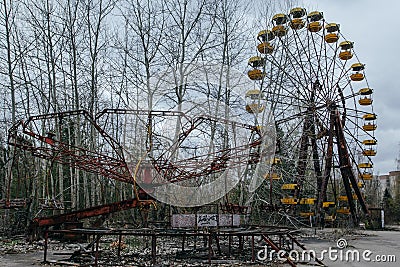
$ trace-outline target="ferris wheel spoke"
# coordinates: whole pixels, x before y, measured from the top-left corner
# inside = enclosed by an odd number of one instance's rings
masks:
[[[321,66],[323,62],[322,53],[324,51],[324,44],[326,44],[323,37],[318,33],[316,33],[319,37],[319,47],[317,47],[317,40],[315,40],[315,34],[311,34],[311,39],[313,46],[314,52],[317,59],[315,61],[318,68],[317,69],[317,79],[321,79],[318,77],[322,76],[322,77],[324,76],[322,72],[323,70],[323,68]],[[318,75],[318,73],[321,73],[321,75]]]
[[[374,138],[374,135],[369,132],[370,131],[365,131],[358,123],[353,121],[354,120],[348,120],[347,124],[348,123],[351,123],[353,127],[358,129],[361,132],[368,137],[373,138]],[[349,135],[352,135],[352,139],[353,138],[355,139],[356,137],[351,130],[350,126],[345,126],[344,128],[345,132]],[[357,138],[356,140],[358,140]]]
[[[310,111],[303,111],[289,116],[284,118],[275,120],[275,122],[278,126],[279,125],[283,123],[286,123],[293,120],[298,120],[300,118],[304,117],[305,115],[310,113]],[[282,114],[285,112],[283,109]]]
[[[300,59],[304,57],[302,56],[305,55],[306,59],[306,61],[309,65],[309,70],[308,70],[304,67],[303,67],[304,73],[304,75],[308,75],[307,81],[312,82],[312,74],[314,74],[314,76],[317,76],[315,72],[314,72],[312,67],[313,63],[311,59],[311,57],[309,53],[309,35],[308,30],[306,34],[307,47],[304,46],[305,40],[300,37],[300,33],[298,31],[294,31],[294,37],[296,45],[296,51],[298,51],[298,55]],[[302,66],[304,66],[303,62]]]
[[[303,64],[302,60],[302,56],[299,49],[293,49],[299,53],[297,55],[293,54],[290,45],[286,45],[282,40],[281,42],[282,48],[284,49],[286,53],[290,56],[290,60],[289,61],[292,67],[292,71],[296,74],[297,78],[297,81],[302,81],[302,79],[299,74],[299,71],[303,74],[304,78],[303,76],[305,82],[300,84],[303,88],[307,88],[308,84],[311,80],[311,76],[307,76],[306,66]],[[297,47],[297,41],[295,37],[294,38]]]
[[[283,77],[287,78],[292,84],[292,85],[291,89],[296,88],[297,90],[300,84],[300,87],[304,88],[308,85],[305,84],[300,80],[289,73],[288,72],[286,68],[287,64],[282,65],[282,62],[279,62],[274,58],[270,59],[268,59],[272,66],[271,67],[275,69],[276,67],[276,72],[278,72],[280,78],[283,79]],[[307,96],[301,91],[299,90],[295,91],[300,94],[302,99],[306,100]],[[281,89],[285,90],[289,95],[289,93],[293,94],[293,91],[291,92],[283,87]],[[288,64],[293,64],[291,63],[290,63],[290,59]],[[281,83],[277,84],[278,85],[282,84],[282,80]]]

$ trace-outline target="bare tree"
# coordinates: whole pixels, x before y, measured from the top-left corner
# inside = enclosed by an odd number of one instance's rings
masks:
[[[137,75],[139,82],[145,86],[147,93],[147,108],[151,109],[153,105],[153,100],[154,88],[151,88],[150,79],[155,74],[155,67],[160,65],[160,47],[164,41],[165,27],[166,20],[165,22],[164,3],[162,2],[158,3],[148,0],[131,0],[126,2],[126,6],[124,6],[124,10],[121,11],[125,19],[127,27],[127,33],[130,40],[126,40],[131,45],[125,47],[126,56],[131,60],[131,63],[137,62],[140,65],[136,65],[139,71],[139,75]]]
[[[11,124],[14,124],[16,121],[16,100],[15,91],[14,76],[13,72],[14,68],[14,60],[12,57],[12,47],[11,27],[13,27],[13,13],[12,4],[6,0],[2,1],[2,20],[4,24],[4,36],[5,44],[2,44],[6,53],[5,64],[7,67],[6,71],[3,72],[8,76],[9,86],[5,86],[9,89],[9,94],[11,98]],[[2,191],[6,188],[6,192],[2,192],[1,196],[5,195],[8,199],[10,196],[10,192],[12,180],[12,170],[14,155],[13,151],[11,151],[9,160],[6,160],[7,164],[5,175],[1,180],[0,184],[6,186],[2,186]]]
[[[89,55],[88,59],[89,71],[88,81],[89,85],[89,97],[88,110],[90,114],[94,115],[99,110],[99,83],[101,80],[101,75],[104,70],[101,65],[107,58],[106,54],[108,42],[106,32],[106,18],[115,7],[116,1],[114,0],[101,0],[99,1],[87,0],[84,5],[85,17],[85,21],[87,32],[87,37],[86,41],[89,48]],[[83,179],[83,184],[85,192],[85,205],[90,206],[93,204],[98,203],[101,198],[99,190],[96,190],[96,178],[91,174],[89,178],[91,181],[89,187],[88,179],[85,172]],[[96,129],[91,125],[90,129],[89,148],[92,152],[99,148],[96,143],[97,135]]]

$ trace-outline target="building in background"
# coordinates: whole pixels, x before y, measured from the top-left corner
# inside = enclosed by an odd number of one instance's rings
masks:
[[[382,175],[378,176],[378,179],[380,183],[380,191],[379,189],[380,198],[382,199],[384,195],[385,190],[387,189],[393,199],[400,197],[400,171],[392,171],[386,175]]]
[[[389,174],[384,174],[386,175],[379,175],[377,178],[379,185],[379,193],[378,191],[380,201],[384,200],[383,199],[384,194],[385,190],[390,186],[388,186],[390,182],[389,176],[390,178]]]

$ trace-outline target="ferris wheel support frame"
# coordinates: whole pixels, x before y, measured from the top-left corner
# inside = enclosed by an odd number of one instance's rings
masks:
[[[299,198],[303,183],[305,179],[305,174],[307,162],[308,151],[309,139],[308,135],[310,134],[308,129],[310,129],[312,122],[311,115],[307,115],[304,122],[300,144],[299,159],[298,157],[297,172],[296,170],[297,175],[296,180],[297,188],[295,192],[295,198]]]
[[[317,182],[317,196],[320,194],[318,194],[321,190],[322,182],[323,176],[322,178],[322,173],[321,169],[319,156],[318,153],[318,149],[317,145],[315,131],[316,133],[315,124],[314,122],[311,127],[311,130],[313,134],[311,138],[311,145],[313,157],[314,169],[316,174]]]
[[[362,195],[353,172],[343,128],[345,121],[345,113],[342,117],[336,105],[332,105],[329,109],[331,110],[330,115],[330,129],[328,137],[328,141],[325,170],[323,176],[319,162],[319,158],[316,143],[316,137],[315,119],[313,115],[314,106],[308,107],[303,126],[300,142],[300,148],[297,167],[297,175],[296,179],[297,187],[295,191],[295,198],[300,198],[302,187],[305,177],[306,168],[308,153],[308,149],[311,141],[311,146],[314,169],[317,176],[317,203],[315,211],[317,216],[321,217],[322,213],[322,204],[327,198],[327,188],[328,182],[331,177],[333,154],[333,138],[336,138],[337,147],[339,159],[339,166],[343,181],[353,223],[355,225],[359,224],[359,219],[354,201],[353,202],[352,186],[363,211],[366,215],[369,222],[370,221],[368,208]],[[312,87],[311,99],[313,103],[316,90],[320,89],[320,85],[317,80]]]
[[[300,142],[300,149],[298,162],[297,169],[297,175],[296,181],[298,188],[295,192],[295,198],[299,198],[301,189],[304,179],[306,169],[308,152],[309,141],[311,141],[311,148],[312,152],[314,169],[316,173],[317,177],[317,188],[319,189],[322,182],[322,175],[321,168],[319,164],[319,158],[317,148],[316,140],[315,135],[316,137],[315,119],[313,115],[313,112],[315,108],[314,106],[310,106],[307,110],[308,111],[303,126],[302,134]],[[311,98],[313,102],[315,95],[315,90],[320,90],[320,84],[318,80],[313,84]]]
[[[331,176],[332,165],[333,153],[333,143],[334,123],[334,119],[335,113],[333,109],[330,113],[330,128],[328,134],[327,147],[327,151],[325,159],[326,164],[325,165],[324,172],[320,186],[320,187],[317,188],[318,192],[317,197],[317,203],[315,213],[317,216],[321,216],[323,202],[327,200],[326,191],[327,193],[328,182]]]
[[[354,225],[357,225],[359,221],[356,211],[351,191],[350,183],[351,184],[363,211],[367,217],[368,220],[371,224],[368,208],[363,197],[359,188],[354,174],[351,165],[349,154],[347,149],[347,145],[343,130],[343,125],[341,120],[339,111],[336,108],[334,111],[334,116],[335,132],[337,140],[337,144],[339,159],[340,170],[345,188],[346,193],[349,205],[352,218]]]

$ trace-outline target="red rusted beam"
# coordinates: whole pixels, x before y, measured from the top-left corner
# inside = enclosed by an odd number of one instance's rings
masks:
[[[31,201],[31,199],[20,198],[18,199],[0,199],[0,208],[3,209],[22,208],[26,207]]]
[[[291,241],[295,243],[301,248],[304,250],[307,250],[307,248],[296,239],[292,234],[288,233],[287,232],[287,236],[291,239]],[[325,265],[322,261],[317,258],[315,254],[311,253],[309,253],[310,256],[315,259],[315,261],[323,266],[325,266]]]
[[[123,200],[125,201],[116,202],[99,206],[92,207],[80,210],[62,214],[49,217],[36,218],[32,221],[38,226],[48,226],[60,224],[65,222],[74,221],[81,219],[102,215],[109,214],[115,212],[133,208],[137,207],[141,203],[150,204],[152,201],[140,201],[136,199]]]
[[[110,136],[101,128],[89,113],[83,110],[73,111],[54,113],[29,117],[27,121],[20,121],[11,127],[9,131],[8,142],[9,144],[31,152],[34,156],[74,167],[82,170],[101,175],[108,178],[128,183],[135,184],[132,178],[124,158],[121,145]],[[112,153],[108,155],[106,154],[88,150],[77,145],[73,145],[59,140],[55,140],[53,136],[44,136],[32,130],[38,127],[33,127],[36,121],[47,120],[60,120],[68,117],[82,115],[89,123],[95,127],[112,149]],[[31,137],[39,141],[36,144],[30,140],[25,140],[24,135]]]
[[[274,249],[277,253],[283,250],[279,247],[267,236],[263,234],[261,236],[263,239],[265,241],[270,245],[272,249]],[[285,253],[285,254],[281,256],[283,256],[287,259],[287,263],[293,267],[295,267],[297,266],[295,262],[293,262],[287,254],[286,250]]]

